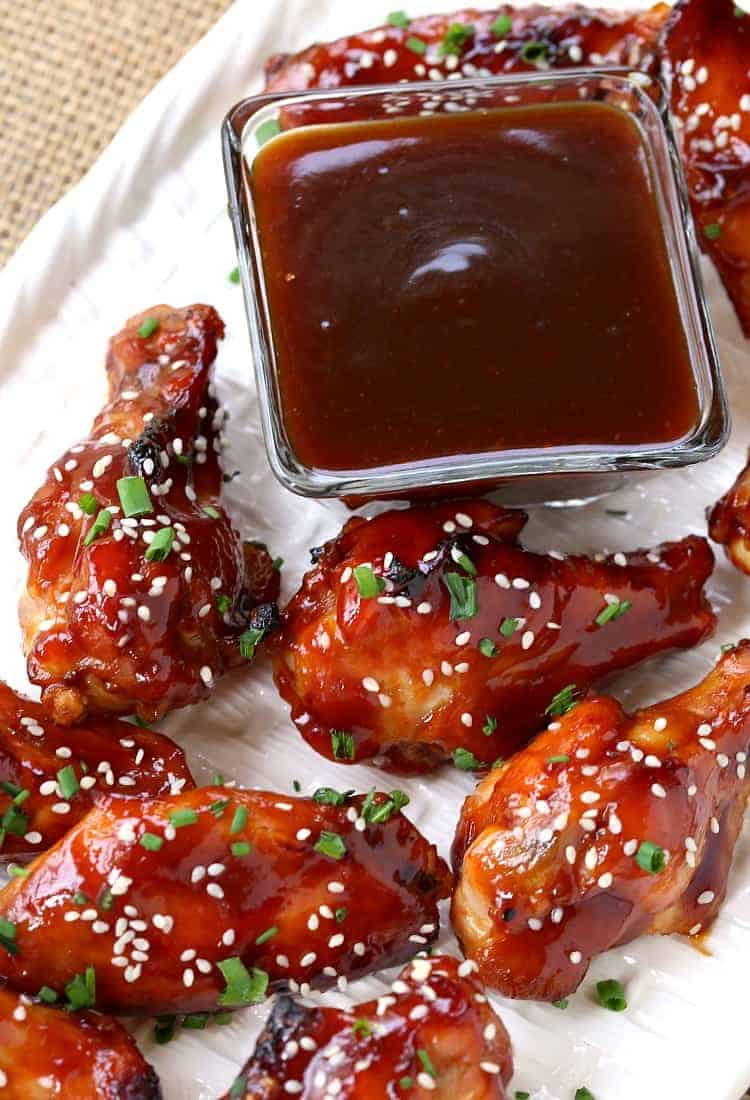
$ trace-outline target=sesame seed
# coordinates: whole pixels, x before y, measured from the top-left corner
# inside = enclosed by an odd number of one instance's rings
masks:
[[[529,630],[522,635],[521,644],[523,650],[527,650],[533,645],[535,637],[534,632]]]
[[[710,904],[715,898],[715,892],[708,890],[706,890],[699,895],[697,899],[697,904],[703,905]]]
[[[208,687],[213,681],[213,674],[212,670],[209,666],[205,665],[200,668],[200,677],[204,684]]]
[[[663,717],[659,717],[653,722],[653,727],[656,732],[661,732],[666,728],[667,724],[667,719]]]
[[[377,680],[372,677],[368,676],[363,678],[362,685],[367,692],[374,693],[379,693],[380,689],[380,686]]]
[[[582,955],[580,951],[572,951],[569,955],[570,962],[574,965],[578,965],[582,960]]]
[[[598,884],[600,888],[605,889],[609,888],[612,884],[613,880],[613,876],[610,872],[606,872],[600,876],[598,880]]]
[[[469,631],[465,631],[456,636],[455,643],[458,646],[464,646],[470,641],[471,635]]]
[[[345,888],[344,884],[339,881],[334,880],[328,883],[328,891],[335,894],[339,894],[344,892]]]
[[[582,792],[580,796],[581,802],[588,805],[598,802],[600,798],[600,794],[594,791],[587,790]]]
[[[664,788],[659,784],[656,783],[651,785],[651,791],[655,797],[662,798],[666,798],[666,792]]]

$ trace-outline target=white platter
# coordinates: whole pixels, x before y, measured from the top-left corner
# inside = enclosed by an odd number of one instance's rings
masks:
[[[335,533],[346,512],[339,504],[306,502],[283,491],[269,474],[257,426],[254,389],[240,290],[226,279],[235,264],[220,160],[219,125],[225,110],[259,84],[266,55],[382,22],[387,0],[237,0],[233,8],[142,104],[82,183],[44,218],[0,276],[0,464],[3,504],[0,514],[0,674],[15,686],[28,691],[16,622],[16,599],[24,576],[14,534],[17,513],[56,456],[88,427],[104,392],[103,358],[106,340],[130,314],[162,300],[179,305],[202,299],[217,306],[229,326],[218,364],[218,381],[232,414],[231,459],[242,472],[229,493],[245,532],[264,539],[284,560],[284,595],[291,594],[308,562],[307,549]],[[583,1084],[600,1100],[737,1100],[750,1079],[745,990],[750,982],[750,832],[746,829],[736,854],[727,902],[703,953],[677,937],[648,937],[599,958],[567,1011],[531,1003],[498,1002],[514,1041],[517,1074],[512,1087],[530,1091],[535,1100],[570,1100]],[[712,270],[706,276],[735,425],[732,441],[719,459],[686,472],[670,473],[608,500],[608,507],[631,509],[629,521],[608,518],[601,503],[579,512],[537,511],[525,538],[538,549],[552,546],[579,551],[626,549],[705,530],[704,509],[728,486],[741,466],[750,436],[750,352]],[[210,767],[247,784],[290,792],[295,778],[307,792],[324,783],[342,786],[343,770],[316,757],[294,731],[262,661],[247,674],[224,681],[210,703],[169,717],[162,727],[186,748],[200,776]],[[268,1006],[245,1010],[228,1026],[184,1032],[165,1048],[152,1045],[147,1024],[134,1028],[162,1078],[166,1100],[213,1100],[226,1090],[251,1048]],[[691,653],[668,657],[619,677],[613,689],[629,705],[640,705],[679,691],[704,675],[722,643],[750,633],[750,585],[721,558],[708,591],[722,618],[716,638]],[[447,770],[435,777],[402,783],[413,799],[407,813],[446,854],[461,801],[472,785],[470,776]],[[602,1010],[590,997],[595,981],[606,976],[627,982],[629,1009],[620,1016]],[[346,773],[346,784],[364,788],[389,782],[374,769],[359,766]],[[351,986],[352,997],[359,1001],[383,990],[380,976]],[[414,0],[409,13],[454,7],[450,0]],[[445,930],[440,943],[455,952],[455,942]],[[345,1001],[341,995],[326,995],[329,1003]]]

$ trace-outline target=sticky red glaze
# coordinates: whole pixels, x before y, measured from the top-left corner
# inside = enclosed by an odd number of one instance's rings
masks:
[[[225,414],[218,407],[211,382],[211,367],[225,326],[210,306],[197,305],[178,310],[159,305],[131,319],[111,342],[107,362],[110,399],[94,423],[88,438],[62,455],[20,517],[17,531],[30,571],[21,610],[30,679],[42,688],[43,702],[59,724],[77,723],[88,712],[134,712],[151,721],[170,709],[203,699],[227,667],[242,662],[236,639],[247,628],[255,605],[277,598],[278,576],[264,547],[242,543],[220,503],[222,476],[218,460]],[[154,513],[141,520],[123,520],[116,483],[123,476],[144,476],[149,488]],[[85,492],[93,493],[101,507],[116,508],[109,530],[86,547],[83,541],[95,521],[77,506]],[[168,525],[178,535],[166,561],[146,561],[147,538]],[[158,320],[158,329],[145,339],[137,331],[147,317]],[[220,594],[231,601],[224,613],[216,605]],[[179,462],[176,448],[193,462]]]
[[[560,689],[572,683],[582,689],[607,674],[668,648],[693,646],[709,633],[715,620],[701,591],[714,562],[706,541],[695,537],[661,547],[657,553],[637,552],[601,560],[536,554],[521,548],[516,539],[526,520],[524,513],[504,510],[483,500],[387,512],[370,521],[354,517],[326,547],[287,608],[275,660],[277,684],[303,737],[320,753],[332,758],[332,730],[348,730],[355,736],[357,762],[375,756],[397,770],[423,771],[442,763],[456,748],[465,748],[486,765],[515,749],[543,724],[545,708]],[[477,569],[478,614],[471,619],[449,620],[451,601],[444,579],[446,572],[466,573],[451,557],[451,547],[463,550]],[[349,570],[370,562],[376,575],[393,578],[380,598],[362,599]],[[633,604],[627,613],[599,628],[594,620],[606,606],[605,594]],[[524,618],[526,623],[506,639],[498,630],[504,619]],[[484,637],[496,644],[497,656],[487,658],[478,647]],[[383,566],[387,553],[407,568],[401,584],[401,568]],[[489,737],[483,730],[489,715],[498,723]]]
[[[671,87],[671,111],[680,124],[678,131],[699,241],[714,262],[736,310],[746,336],[750,336],[750,75],[750,15],[738,16],[733,0],[685,0],[677,4],[668,25],[663,48],[663,65],[666,81]],[[705,234],[708,226],[719,226],[720,236],[715,240]]]
[[[31,864],[29,877],[13,880],[0,894],[0,915],[16,925],[17,954],[11,956],[0,947],[0,977],[21,991],[36,992],[43,983],[61,991],[76,973],[96,967],[97,1007],[108,1012],[153,1014],[215,1010],[227,985],[216,963],[235,957],[268,973],[272,988],[293,982],[319,985],[402,962],[438,937],[437,901],[449,893],[450,872],[435,850],[403,815],[397,812],[381,825],[356,826],[359,798],[340,808],[269,793],[214,787],[163,800],[103,799],[57,846]],[[323,830],[339,834],[348,849],[340,860],[314,850]],[[174,811],[194,810],[197,822],[168,830]],[[165,840],[159,851],[146,850],[139,841],[145,831]],[[232,855],[231,844],[250,843],[249,854]],[[260,946],[255,940],[273,926],[279,931]],[[247,821],[236,826],[237,807],[246,809]],[[92,903],[75,904],[76,892],[82,891]],[[344,919],[336,920],[337,908],[346,908]],[[126,957],[127,968],[112,962]]]
[[[453,847],[458,880],[452,903],[452,925],[467,955],[478,964],[481,979],[508,996],[555,1001],[576,990],[595,955],[647,932],[698,934],[712,923],[724,898],[727,877],[750,786],[745,764],[750,738],[750,641],[724,656],[702,683],[681,695],[629,716],[611,697],[591,698],[580,704],[504,766],[491,773],[464,804]],[[635,856],[645,840],[668,852],[666,867],[654,875],[640,866]]]
[[[273,90],[393,83],[403,80],[443,79],[455,72],[468,77],[534,70],[538,62],[525,61],[522,52],[529,42],[545,44],[544,66],[556,69],[591,64],[625,65],[660,74],[671,93],[673,115],[680,128],[689,189],[701,244],[716,264],[746,334],[750,333],[750,121],[739,100],[747,93],[750,62],[750,18],[737,18],[733,0],[680,0],[672,10],[662,3],[644,12],[612,12],[580,8],[552,9],[535,6],[520,11],[506,5],[488,12],[469,10],[414,19],[407,28],[385,26],[310,48],[294,55],[276,55],[267,65],[267,88]],[[439,55],[440,45],[453,22],[475,27],[458,54]],[[501,14],[512,17],[512,30],[501,39],[490,29]],[[405,44],[411,36],[423,40],[429,49],[420,56]],[[721,238],[713,241],[704,235],[705,225],[721,225]],[[683,62],[695,61],[690,73],[676,75]],[[707,71],[705,82],[694,79],[704,65]],[[708,112],[697,117],[694,110],[706,103]],[[738,117],[738,129],[727,120]]]
[[[0,681],[0,782],[30,793],[17,806],[12,827],[6,827],[0,849],[0,861],[8,859],[25,860],[52,846],[85,815],[100,794],[116,792],[134,797],[155,796],[191,789],[195,786],[181,749],[165,736],[116,719],[92,719],[84,726],[62,728],[51,722],[40,705],[21,696]],[[57,774],[65,767],[73,767],[80,789],[68,799],[62,797]],[[0,823],[18,796],[5,789],[0,789]]]
[[[3,1100],[49,1100],[49,1096],[59,1096],[67,1100],[161,1100],[162,1093],[155,1073],[141,1055],[128,1033],[115,1021],[86,1011],[75,1015],[31,1002],[26,998],[0,989],[0,1076]]]
[[[248,1063],[236,1081],[231,1096],[255,1100],[279,1100],[293,1092],[303,1100],[323,1100],[334,1086],[338,1100],[395,1100],[402,1096],[450,1100],[504,1100],[513,1068],[510,1041],[503,1024],[488,1003],[479,985],[467,973],[469,967],[446,955],[416,958],[403,970],[384,997],[354,1006],[350,1011],[305,1006],[285,996],[279,999]],[[435,1072],[434,1078],[424,1070],[417,1051],[425,1052]],[[406,1077],[412,1078],[410,1087],[399,1083]]]
[[[741,473],[731,488],[717,503],[709,513],[708,520],[710,537],[725,547],[727,555],[737,568],[750,575],[750,462]]]
[[[266,66],[267,90],[296,90],[314,87],[336,88],[341,86],[395,83],[402,80],[445,79],[454,71],[466,76],[498,74],[505,72],[534,72],[539,65],[524,60],[521,53],[528,42],[545,43],[547,65],[555,68],[597,64],[640,66],[652,61],[659,33],[671,9],[662,3],[646,12],[624,13],[573,6],[554,9],[538,5],[519,11],[506,4],[485,12],[473,9],[412,19],[407,28],[386,25],[325,44],[317,44],[294,55],[279,54],[271,58]],[[439,49],[451,24],[473,25],[474,31],[457,55],[439,55]],[[503,14],[512,18],[512,29],[501,38],[491,27]],[[410,38],[418,38],[429,47],[423,56],[406,46]]]

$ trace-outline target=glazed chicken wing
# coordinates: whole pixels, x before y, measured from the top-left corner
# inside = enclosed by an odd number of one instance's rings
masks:
[[[222,477],[218,459],[224,414],[217,405],[210,374],[224,325],[212,307],[198,305],[179,310],[160,305],[132,319],[110,343],[107,365],[110,399],[95,421],[89,437],[63,454],[19,518],[19,537],[30,571],[21,611],[30,680],[41,687],[43,703],[56,722],[65,726],[80,721],[89,712],[137,713],[144,721],[153,721],[169,709],[206,698],[217,678],[230,666],[243,661],[241,637],[250,627],[250,643],[271,624],[270,608],[253,609],[276,598],[279,578],[265,549],[240,540],[220,502]]]
[[[101,792],[117,792],[140,797],[179,793],[194,787],[182,750],[164,735],[112,718],[91,720],[84,726],[61,728],[50,721],[40,705],[22,697],[0,681],[0,860],[26,860],[53,845],[84,816]]]
[[[727,555],[736,567],[746,573],[750,574],[750,462],[741,473],[730,490],[717,503],[709,513],[709,534],[713,540],[725,546]]]
[[[555,1001],[576,990],[595,955],[647,932],[697,935],[712,923],[724,898],[728,874],[748,795],[746,763],[750,733],[750,641],[726,654],[702,683],[681,695],[628,716],[611,697],[589,698],[555,722],[525,750],[485,778],[464,805],[454,845],[454,862],[458,877],[452,904],[452,925],[468,957],[477,963],[481,979],[508,996]]]
[[[0,1093],[4,1100],[47,1100],[56,1096],[66,1100],[161,1100],[162,1093],[155,1073],[140,1054],[128,1033],[113,1020],[88,1012],[75,1015],[31,1002],[28,998],[0,989]]]
[[[406,796],[351,798],[323,789],[316,799],[289,798],[269,793],[214,787],[160,800],[104,799],[52,849],[31,864],[26,878],[14,878],[0,893],[0,920],[12,929],[12,954],[0,948],[0,978],[21,992],[36,992],[43,983],[61,994],[88,967],[96,974],[96,1007],[108,1012],[153,1014],[204,1011],[262,1000],[268,985],[308,990],[311,985],[346,984],[346,978],[402,962],[437,938],[438,900],[449,894],[449,870],[433,848],[400,811]]]
[[[512,1071],[512,1055],[508,1034],[470,974],[472,966],[447,956],[419,957],[404,969],[386,995],[346,1011],[301,1005],[285,995],[279,998],[252,1057],[223,1100],[279,1100],[291,1094],[307,1100],[335,1097],[339,1100],[381,1100],[403,1096],[441,1100],[504,1100]]]
[[[716,265],[746,335],[750,337],[750,14],[745,14],[730,0],[682,0],[675,8],[665,33],[662,52],[665,81],[671,89],[671,110],[680,127],[678,131],[699,242]]]
[[[352,518],[339,536],[314,553],[316,563],[287,608],[275,658],[277,684],[303,737],[321,754],[349,763],[377,756],[378,762],[397,770],[424,771],[451,757],[459,767],[478,769],[511,752],[539,728],[555,695],[570,684],[581,690],[607,674],[667,648],[693,646],[710,632],[715,619],[701,591],[714,562],[705,539],[689,538],[647,553],[618,554],[603,560],[531,553],[516,542],[527,517],[480,500],[387,512],[370,521]]]

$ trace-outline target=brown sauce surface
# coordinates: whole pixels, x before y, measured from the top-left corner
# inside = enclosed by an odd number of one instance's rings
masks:
[[[355,470],[445,456],[575,446],[665,444],[687,436],[698,420],[698,396],[639,127],[624,112],[601,103],[547,105],[307,127],[288,131],[264,145],[253,162],[252,185],[277,354],[284,426],[297,457],[309,468]]]

